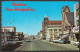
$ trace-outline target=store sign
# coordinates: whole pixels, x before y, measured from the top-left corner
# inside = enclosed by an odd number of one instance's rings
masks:
[[[4,28],[4,32],[3,30],[4,33],[5,29],[9,30],[11,33],[13,30],[13,28]]]
[[[79,25],[78,27],[74,27],[73,30],[73,32],[79,32]]]
[[[62,34],[62,32],[59,32],[59,34]]]
[[[68,31],[64,31],[64,34],[68,34],[70,32]]]

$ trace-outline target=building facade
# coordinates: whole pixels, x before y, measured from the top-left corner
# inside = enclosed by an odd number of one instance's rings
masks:
[[[15,39],[16,31],[16,27],[1,27],[1,33],[2,39],[1,37],[2,41],[3,42],[5,42],[1,44],[7,44],[11,41],[14,41]]]
[[[42,39],[42,31],[40,29],[40,39]]]
[[[20,41],[24,39],[24,37],[23,32],[16,32],[16,34],[15,39]]]
[[[75,4],[74,7],[74,22],[73,33],[76,37],[76,40],[74,41],[79,41],[79,2]]]
[[[63,21],[49,21],[48,26],[46,28],[46,40],[51,41],[52,41],[59,38],[60,33],[62,32],[61,27],[61,22]]]
[[[70,40],[73,40],[74,37],[73,34],[74,20],[74,12],[70,12],[70,10],[68,6],[63,6],[62,9],[61,14],[62,12],[62,33],[63,35],[66,34],[70,35]]]
[[[48,21],[49,21],[47,16],[45,14],[42,24],[42,38],[45,39],[46,39],[45,30],[46,26],[48,26]]]

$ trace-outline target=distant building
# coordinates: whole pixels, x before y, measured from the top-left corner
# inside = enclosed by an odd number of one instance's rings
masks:
[[[32,35],[27,38],[33,40],[36,38],[35,35]]]
[[[46,40],[51,41],[55,40],[53,39],[58,39],[58,38],[60,34],[61,33],[62,33],[61,25],[62,21],[50,21],[48,22],[48,26],[47,26],[45,31],[46,33]]]
[[[28,34],[24,34],[24,38],[27,38],[29,35]]]
[[[40,39],[42,39],[42,31],[40,29]]]
[[[20,40],[19,41],[24,39],[24,37],[23,32],[16,32],[16,39]]]
[[[37,36],[37,39],[40,39],[40,32],[38,32],[36,36]]]

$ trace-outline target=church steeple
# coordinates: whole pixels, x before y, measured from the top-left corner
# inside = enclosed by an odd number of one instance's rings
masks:
[[[47,18],[46,12],[44,18]]]

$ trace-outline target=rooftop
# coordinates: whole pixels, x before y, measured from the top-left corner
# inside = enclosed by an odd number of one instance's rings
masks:
[[[66,12],[66,15],[70,24],[74,24],[74,12]]]
[[[55,24],[53,23],[61,23],[63,21],[49,21],[48,24],[50,25],[51,23]]]
[[[69,8],[68,6],[63,6],[62,9],[65,13],[66,8],[70,9]]]
[[[15,28],[15,26],[5,26],[7,27],[3,26],[0,28]]]

